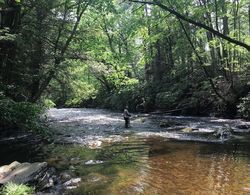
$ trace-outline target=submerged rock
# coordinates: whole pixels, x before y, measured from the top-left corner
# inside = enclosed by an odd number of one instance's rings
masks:
[[[59,174],[61,175],[59,177],[62,182],[65,182],[70,180],[71,179],[71,175],[67,172],[63,172]]]
[[[250,126],[246,124],[240,124],[242,125],[237,125],[236,128],[245,130],[250,129]]]
[[[221,140],[222,141],[229,139],[230,139],[230,138],[234,132],[230,126],[229,125],[225,125],[225,126],[214,133],[215,137]]]
[[[174,126],[180,126],[184,124],[177,121],[171,120],[161,120],[159,124],[160,127],[162,128],[166,128]]]
[[[88,142],[87,145],[90,149],[95,149],[99,148],[102,144],[102,141],[98,140],[92,140]]]
[[[91,173],[87,176],[86,177],[84,181],[86,183],[84,183],[85,185],[102,184],[108,183],[110,179],[108,176],[103,175],[99,173]]]
[[[70,165],[77,165],[81,163],[81,159],[78,157],[74,158],[71,158],[70,161]]]
[[[239,124],[241,125],[236,125],[234,129],[234,132],[240,134],[246,134],[250,133],[250,124]]]
[[[188,127],[185,128],[180,131],[187,133],[192,132],[194,130],[192,128]]]
[[[99,164],[103,164],[104,162],[100,160],[89,160],[87,161],[83,164],[88,165],[92,165]]]
[[[74,189],[78,187],[80,182],[82,181],[81,178],[73,178],[63,184],[63,186],[67,189]]]

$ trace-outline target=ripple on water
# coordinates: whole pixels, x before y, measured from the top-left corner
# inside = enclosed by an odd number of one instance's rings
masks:
[[[83,142],[87,140],[98,141],[102,142],[101,147],[97,147],[93,149],[81,146],[62,146],[61,150],[57,150],[50,155],[59,157],[53,160],[64,165],[60,169],[66,169],[74,165],[73,174],[82,178],[82,182],[80,187],[71,193],[76,194],[165,194],[245,194],[249,192],[250,186],[250,161],[249,140],[239,142],[219,143],[212,143],[213,140],[208,143],[204,143],[180,141],[173,141],[172,139],[194,140],[194,137],[192,137],[172,131],[167,133],[166,129],[161,129],[148,121],[136,119],[133,124],[135,128],[130,129],[129,134],[124,134],[123,121],[118,114],[112,113],[102,110],[71,110],[64,110],[73,117],[70,120],[66,115],[59,117],[54,114],[55,120],[70,121],[69,123],[62,123],[71,125],[73,137],[79,137]],[[234,125],[239,121],[220,120],[213,118],[177,117],[165,117],[168,119],[176,119],[193,128],[198,128],[206,133],[212,132],[212,130],[221,128],[226,123]],[[85,164],[83,163],[90,161],[104,163],[95,163]],[[73,162],[69,160],[76,157],[80,158]],[[86,130],[85,135],[81,134],[82,129]],[[74,125],[74,121],[78,121],[79,126]],[[90,123],[98,123],[98,128]],[[197,141],[205,141],[201,138],[197,138]],[[86,129],[82,128],[83,123],[87,127]]]

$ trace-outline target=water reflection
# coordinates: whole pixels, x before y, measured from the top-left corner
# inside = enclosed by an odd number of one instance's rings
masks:
[[[213,149],[215,145],[204,145],[193,143],[156,142],[151,146],[150,151],[159,152],[158,155],[149,155],[149,159],[144,163],[149,166],[144,166],[144,172],[147,172],[142,180],[143,184],[143,194],[219,194],[241,194],[247,191],[250,186],[250,170],[247,158],[242,157],[230,152],[222,154],[215,153],[203,154],[204,148]],[[166,153],[163,152],[166,148]]]
[[[150,137],[146,138],[129,135],[127,139],[122,139],[118,143],[94,150],[77,145],[52,145],[46,148],[42,155],[36,156],[39,161],[46,161],[60,172],[66,170],[74,177],[82,177],[82,182],[80,187],[69,192],[72,194],[99,194],[124,195],[143,194],[147,195],[158,194],[240,194],[250,194],[250,140],[242,141],[242,142],[222,144],[173,141],[157,137]],[[97,163],[88,163],[90,162],[99,162]],[[47,156],[45,160],[43,156]]]
[[[105,172],[105,178],[101,169],[94,174],[102,174],[103,180],[90,185],[85,181],[80,188],[71,192],[74,194],[81,194],[81,192],[93,194],[145,194],[145,195],[160,194],[246,194],[250,193],[250,171],[249,156],[241,155],[240,150],[232,150],[232,145],[225,145],[203,144],[191,142],[173,142],[173,141],[150,138],[151,139],[133,141],[119,144],[119,150],[133,155],[136,160],[132,163],[129,161],[122,164],[106,164],[105,168],[113,166],[113,172]],[[243,148],[248,145],[242,145],[237,148],[244,151]],[[92,172],[96,171],[94,170],[92,166]],[[102,184],[105,180],[105,185]]]

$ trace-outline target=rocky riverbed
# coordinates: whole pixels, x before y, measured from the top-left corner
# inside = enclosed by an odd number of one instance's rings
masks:
[[[222,194],[229,192],[238,192],[247,193],[250,188],[249,183],[250,141],[249,137],[250,127],[250,122],[237,119],[233,120],[210,117],[169,116],[161,114],[133,114],[131,118],[131,125],[129,129],[124,128],[124,121],[121,113],[98,109],[50,109],[45,116],[53,132],[52,143],[42,142],[40,138],[32,139],[31,135],[22,132],[16,136],[8,135],[0,139],[0,155],[5,157],[0,160],[1,165],[9,165],[1,168],[0,177],[4,183],[14,175],[21,168],[25,167],[30,170],[36,170],[37,165],[43,165],[44,169],[31,174],[30,179],[24,183],[36,183],[38,194],[48,193],[53,194],[144,194],[163,194],[196,192],[206,194],[211,192]],[[222,188],[215,187],[216,185],[225,186]],[[14,163],[14,169],[12,165],[15,160],[21,161]],[[218,180],[218,176],[226,179]],[[15,172],[6,172],[7,169]]]
[[[121,113],[114,113],[106,110],[96,109],[52,109],[48,111],[47,116],[51,125],[55,130],[56,136],[55,138],[57,143],[76,143],[91,147],[99,147],[102,142],[118,142],[126,138],[126,134],[131,134],[141,136],[157,136],[181,140],[185,140],[211,142],[220,142],[232,139],[239,138],[240,135],[245,135],[250,133],[250,122],[244,121],[240,119],[230,120],[232,119],[221,119],[213,117],[199,117],[177,116],[171,116],[159,114],[134,114],[131,118],[131,126],[128,130],[124,128],[124,121]]]

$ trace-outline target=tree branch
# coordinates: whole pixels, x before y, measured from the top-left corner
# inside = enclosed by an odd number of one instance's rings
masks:
[[[215,35],[219,37],[228,41],[229,42],[234,44],[245,48],[249,51],[250,51],[250,45],[247,44],[240,41],[234,39],[221,33],[218,31],[202,23],[196,21],[192,19],[188,18],[185,16],[170,8],[165,5],[162,4],[158,1],[157,0],[153,1],[145,1],[131,0],[127,0],[131,2],[141,3],[145,4],[156,5],[165,10],[176,16],[176,17],[180,19],[188,22],[196,26],[200,27],[209,31]]]
[[[217,96],[218,97],[223,101],[226,102],[228,102],[218,91],[209,73],[204,65],[202,58],[200,56],[196,50],[194,45],[191,40],[190,36],[188,34],[184,25],[180,19],[178,19],[183,30],[191,46],[194,51],[194,52],[198,59],[200,64],[199,64],[200,66],[203,70],[212,88]]]

